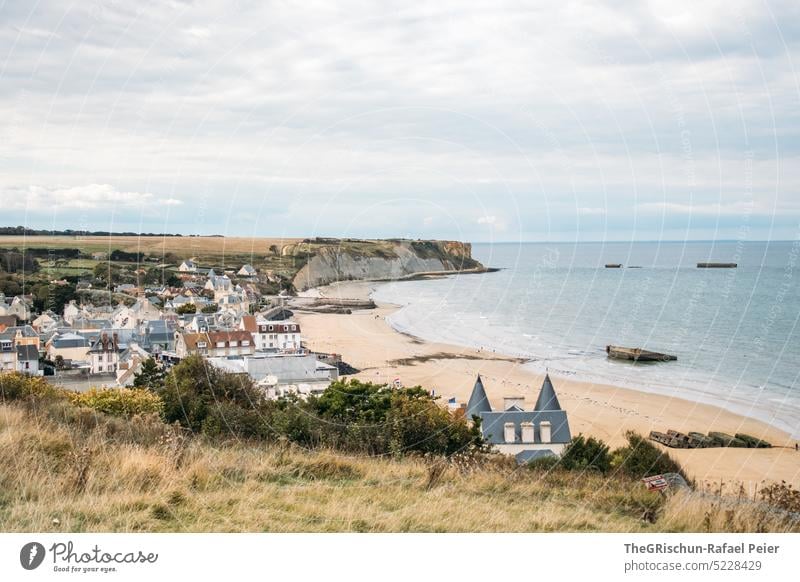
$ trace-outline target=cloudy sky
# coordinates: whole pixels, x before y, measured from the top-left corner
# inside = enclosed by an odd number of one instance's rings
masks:
[[[800,2],[789,1],[613,1],[518,2],[442,0],[436,2],[91,0],[85,2],[0,0],[0,224],[36,227],[274,236],[442,237],[469,240],[796,239],[800,234]]]

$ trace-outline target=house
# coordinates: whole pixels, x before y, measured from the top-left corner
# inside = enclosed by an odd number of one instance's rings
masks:
[[[245,277],[254,277],[258,274],[256,270],[251,264],[244,264],[241,268],[237,273],[238,276]]]
[[[121,304],[113,313],[110,319],[111,327],[121,329],[135,329],[138,325],[138,318],[136,313],[131,308]]]
[[[104,261],[108,259],[108,253],[104,252],[95,252],[91,253],[91,258],[96,261]]]
[[[241,320],[239,328],[250,332],[253,336],[257,351],[274,351],[293,352],[302,351],[300,325],[291,321],[269,321],[249,315],[244,315]]]
[[[204,287],[205,290],[213,291],[215,301],[217,301],[221,298],[229,294],[233,293],[234,289],[230,278],[226,275],[222,275],[220,276],[214,275],[212,271]]]
[[[114,333],[110,337],[107,333],[103,332],[93,343],[87,353],[90,369],[90,374],[100,374],[115,373],[118,366],[120,353],[123,351],[119,343],[118,333]]]
[[[219,308],[224,311],[229,311],[237,315],[241,315],[245,313],[248,313],[250,305],[243,296],[243,294],[237,293],[231,293],[219,298],[218,303]]]
[[[0,335],[0,372],[12,372],[17,370],[17,354],[12,337]]]
[[[180,265],[177,270],[182,273],[197,273],[198,267],[196,263],[192,260],[184,260]]]
[[[117,380],[117,384],[121,387],[127,387],[132,386],[136,376],[141,370],[143,363],[151,357],[150,354],[133,341],[126,349],[119,354],[116,374]]]
[[[39,333],[45,333],[63,325],[63,320],[56,314],[51,311],[45,311],[31,322],[31,327]]]
[[[151,352],[173,351],[175,343],[175,327],[174,323],[159,319],[143,321],[140,325],[140,336],[142,340],[142,347]]]
[[[18,326],[6,328],[0,335],[0,337],[7,336],[14,342],[14,345],[33,345],[37,351],[40,349],[41,342],[39,334],[29,325],[24,325],[22,326]]]
[[[209,319],[203,314],[197,314],[192,316],[190,321],[184,326],[184,331],[191,333],[201,333],[210,331],[210,326]]]
[[[76,333],[68,332],[63,333],[57,333],[50,338],[45,345],[47,359],[54,362],[59,357],[66,362],[81,361],[86,361],[90,343],[87,337]]]
[[[571,435],[566,412],[561,407],[549,375],[546,375],[533,410],[527,411],[523,408],[524,398],[516,396],[504,398],[503,411],[494,411],[488,399],[481,377],[478,377],[467,405],[466,418],[478,417],[481,421],[481,430],[485,439],[497,450],[502,453],[515,456],[521,464],[543,456],[560,455],[571,439]]]
[[[70,300],[69,303],[64,306],[63,315],[63,319],[68,325],[72,325],[73,321],[80,316],[82,311],[77,305],[75,300]]]
[[[18,372],[31,375],[40,375],[39,364],[39,353],[37,348],[32,345],[16,345],[16,368]]]
[[[14,297],[9,303],[4,295],[0,293],[0,316],[16,316],[19,321],[29,321],[31,313],[27,301],[21,296]]]
[[[190,355],[197,354],[206,357],[224,357],[252,355],[255,351],[251,334],[246,331],[235,330],[231,331],[220,331],[176,334],[176,344],[175,348],[176,354],[179,358],[184,358]]]
[[[222,370],[232,373],[247,375],[265,390],[267,397],[273,398],[290,393],[306,396],[310,394],[318,394],[327,389],[331,382],[338,379],[338,367],[320,361],[308,354],[267,354],[261,353],[250,357],[226,358],[209,358],[209,363]]]

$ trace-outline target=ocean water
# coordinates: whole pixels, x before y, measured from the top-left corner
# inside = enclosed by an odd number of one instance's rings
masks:
[[[485,349],[529,359],[527,367],[586,380],[640,389],[712,404],[766,421],[800,437],[800,241],[786,242],[551,243],[474,244],[472,254],[486,265],[503,269],[495,273],[453,276],[444,279],[387,283],[376,288],[374,299],[404,306],[389,318],[395,329],[426,339]],[[606,358],[606,344],[640,347],[678,355],[677,362],[635,364]],[[696,263],[706,261],[737,262],[738,269],[697,269]],[[622,263],[625,269],[605,269],[605,263]]]

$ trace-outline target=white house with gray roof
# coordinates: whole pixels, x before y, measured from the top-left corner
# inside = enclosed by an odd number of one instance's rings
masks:
[[[524,410],[524,398],[516,396],[504,399],[503,411],[493,411],[480,375],[476,381],[466,409],[466,416],[469,420],[475,417],[480,419],[482,432],[485,439],[501,453],[514,455],[521,464],[543,456],[560,455],[571,440],[571,435],[566,412],[561,408],[550,377],[546,375],[533,410]]]

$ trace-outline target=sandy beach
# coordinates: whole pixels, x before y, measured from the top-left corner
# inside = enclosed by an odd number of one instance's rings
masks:
[[[632,429],[646,435],[651,430],[665,431],[670,428],[683,432],[716,430],[731,434],[741,432],[765,439],[775,446],[771,449],[745,449],[723,448],[685,450],[669,449],[669,453],[679,460],[701,486],[712,488],[738,489],[740,483],[750,495],[765,481],[786,481],[800,488],[800,454],[787,433],[760,421],[735,414],[714,406],[630,389],[582,381],[569,377],[552,376],[562,407],[567,411],[573,436],[581,433],[601,438],[613,447],[624,443],[624,431]],[[385,383],[398,378],[406,386],[420,385],[446,400],[453,397],[464,403],[468,399],[477,374],[481,374],[493,407],[501,407],[505,396],[523,396],[527,407],[532,407],[543,378],[523,367],[523,360],[463,347],[427,342],[395,331],[385,320],[398,306],[379,304],[377,309],[356,311],[349,315],[296,312],[296,319],[301,323],[304,339],[311,349],[342,354],[345,361],[362,371],[356,376],[363,380]],[[347,282],[311,290],[308,295],[320,294],[329,297],[367,299],[377,283]]]

